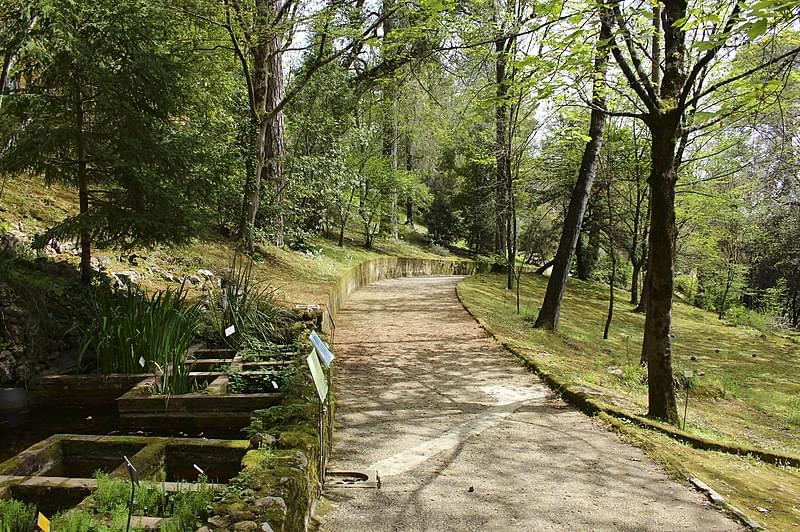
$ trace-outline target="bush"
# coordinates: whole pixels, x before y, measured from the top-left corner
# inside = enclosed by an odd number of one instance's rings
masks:
[[[727,310],[724,317],[727,323],[734,326],[739,326],[750,327],[766,334],[770,329],[770,325],[768,317],[755,311],[746,308],[742,306],[734,306]]]

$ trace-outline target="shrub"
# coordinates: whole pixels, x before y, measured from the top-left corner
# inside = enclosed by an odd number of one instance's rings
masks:
[[[292,313],[279,306],[275,300],[276,290],[255,280],[253,272],[253,264],[251,260],[237,254],[227,275],[223,280],[222,290],[219,298],[211,301],[208,316],[216,336],[233,347],[239,347],[253,341],[270,344],[286,344],[291,342],[290,326],[292,322]],[[224,330],[233,324],[236,334],[226,337]]]
[[[727,310],[724,317],[726,322],[734,326],[743,326],[752,328],[764,333],[770,330],[769,318],[755,311],[748,309],[742,306],[733,306]]]

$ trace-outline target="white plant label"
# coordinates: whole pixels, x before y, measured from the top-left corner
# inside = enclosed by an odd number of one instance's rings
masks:
[[[146,362],[143,356],[140,356],[139,360],[138,361],[140,366],[143,368],[145,367],[145,362]]]
[[[328,392],[328,383],[316,352],[312,349],[306,360],[321,401],[324,401]]]
[[[236,326],[232,325],[228,327],[227,327],[224,332],[225,336],[228,337],[235,333],[235,327]]]
[[[205,473],[198,465],[194,464],[193,465],[194,469],[200,473],[198,474],[205,475]]]
[[[684,373],[684,377],[687,378],[691,378],[694,376],[694,372],[691,370],[685,370]]]
[[[278,385],[275,381],[271,381],[274,388],[275,389],[277,390],[278,389]]]

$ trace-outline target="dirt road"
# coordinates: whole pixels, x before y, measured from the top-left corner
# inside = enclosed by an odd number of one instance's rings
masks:
[[[737,530],[738,525],[707,505],[704,498],[687,485],[672,480],[638,449],[626,444],[596,422],[564,404],[480,329],[455,297],[456,277],[422,277],[377,282],[353,294],[338,317],[335,344],[337,355],[337,427],[332,468],[381,475],[382,489],[326,489],[325,497],[330,503],[322,518],[323,531],[423,531],[646,530]]]

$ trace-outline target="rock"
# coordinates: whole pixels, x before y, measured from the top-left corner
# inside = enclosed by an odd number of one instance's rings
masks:
[[[306,469],[308,464],[308,460],[304,453],[297,451],[293,457],[294,461],[300,469]]]
[[[208,519],[208,524],[211,525],[212,530],[219,529],[228,529],[228,520],[221,516],[213,516]]]
[[[265,507],[269,509],[275,509],[279,511],[283,514],[285,514],[287,510],[286,504],[283,498],[279,497],[271,496],[268,496],[257,499],[255,502],[255,507]]]
[[[258,449],[266,447],[272,447],[276,443],[277,439],[273,436],[269,434],[263,433],[258,433],[251,436],[250,441],[250,449]]]
[[[171,273],[169,272],[162,272],[161,275],[163,279],[169,282],[176,282],[178,281],[176,277]]]
[[[132,270],[125,270],[127,271],[119,272],[112,274],[115,276],[126,285],[130,285],[134,284],[139,281],[141,277],[136,271]]]
[[[188,277],[188,282],[193,285],[197,285],[202,283],[202,281],[199,276],[194,275],[192,275]]]
[[[240,521],[245,521],[253,519],[254,515],[253,512],[248,511],[244,510],[237,510],[230,513],[230,518],[235,521],[239,522]]]
[[[612,366],[607,368],[608,373],[612,374],[613,375],[620,376],[620,377],[624,375],[624,371],[620,368],[618,367]]]
[[[207,526],[204,526],[199,528],[194,532],[210,532],[210,530]]]
[[[208,280],[214,278],[214,273],[209,270],[205,269],[198,269],[197,271],[197,275],[202,277]]]
[[[272,528],[268,522],[262,522],[260,526],[260,530],[263,532],[274,532]]]
[[[0,251],[12,257],[18,256],[23,250],[27,243],[27,237],[22,232],[16,231],[10,231],[0,236]]]
[[[257,530],[259,527],[259,525],[253,521],[242,521],[238,522],[233,525],[233,531],[246,531]]]

